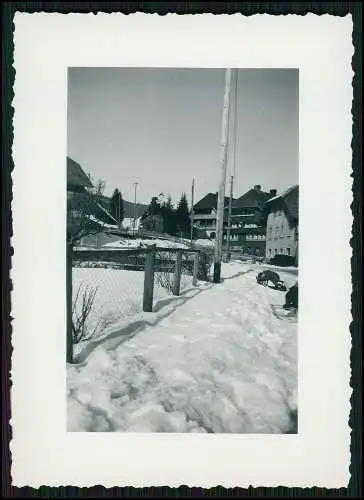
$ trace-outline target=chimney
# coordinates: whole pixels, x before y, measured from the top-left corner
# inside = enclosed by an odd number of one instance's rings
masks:
[[[254,188],[255,191],[260,192],[261,190],[261,185],[255,185]]]
[[[270,193],[272,197],[276,196],[277,192],[277,190],[275,189],[270,189]]]

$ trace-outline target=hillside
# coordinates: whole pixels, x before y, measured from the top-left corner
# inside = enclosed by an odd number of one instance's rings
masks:
[[[126,200],[123,200],[124,210],[124,218],[130,218],[134,217],[134,203]],[[147,209],[148,205],[137,203],[136,204],[136,217],[138,218],[142,216],[145,212]],[[110,210],[110,197],[103,196],[101,199],[101,202],[106,209]]]

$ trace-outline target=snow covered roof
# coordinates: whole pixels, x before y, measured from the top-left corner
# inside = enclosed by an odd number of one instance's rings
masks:
[[[298,184],[287,189],[275,196],[271,198],[266,202],[269,203],[277,199],[282,198],[286,196],[291,192],[296,189],[298,190]]]
[[[118,225],[116,224],[110,224],[102,221],[93,215],[89,215],[88,218],[92,221],[103,227],[103,228],[118,229]]]
[[[105,215],[110,219],[110,222],[114,221],[116,226],[118,225],[118,222],[104,206],[103,207],[101,203],[96,203],[97,206],[101,211]]]
[[[91,215],[98,220],[103,224],[113,225],[117,226],[118,224],[117,220],[97,201],[93,195],[85,191],[84,192],[80,192],[74,191],[69,200],[70,210],[78,211],[86,215]]]
[[[298,219],[299,211],[299,185],[294,185],[273,198],[269,199],[266,203],[269,204],[280,199],[283,200],[290,214],[293,218]]]

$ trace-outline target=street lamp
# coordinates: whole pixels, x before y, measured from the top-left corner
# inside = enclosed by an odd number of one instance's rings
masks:
[[[135,232],[136,218],[136,194],[138,183],[139,182],[135,182],[134,184],[133,182],[134,188],[134,209],[133,226],[133,237],[135,236]]]

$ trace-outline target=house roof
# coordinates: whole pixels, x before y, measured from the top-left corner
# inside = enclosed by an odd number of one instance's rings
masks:
[[[194,210],[208,210],[217,209],[218,194],[216,193],[208,193],[208,194],[194,205]],[[225,205],[229,203],[229,197],[225,197]]]
[[[264,204],[272,195],[269,193],[259,190],[254,189],[250,189],[249,191],[244,194],[239,198],[233,201],[232,207],[233,209],[242,208],[247,208],[256,207],[263,208]]]
[[[90,180],[79,164],[69,157],[67,156],[67,186],[83,187],[87,187],[91,188],[92,184]]]
[[[279,199],[283,200],[287,208],[289,213],[294,219],[298,219],[299,211],[299,185],[294,185],[276,196],[272,198],[267,201],[268,207],[270,206],[269,204]]]
[[[79,210],[83,212],[86,216],[92,216],[99,221],[104,224],[117,225],[116,219],[94,198],[86,192],[80,193],[74,192],[70,200],[70,208],[75,210]]]
[[[101,204],[103,203],[96,202],[97,212],[99,214],[99,218],[103,220],[102,221],[110,223],[110,221],[112,225],[118,224],[117,220],[113,217],[109,211]]]

